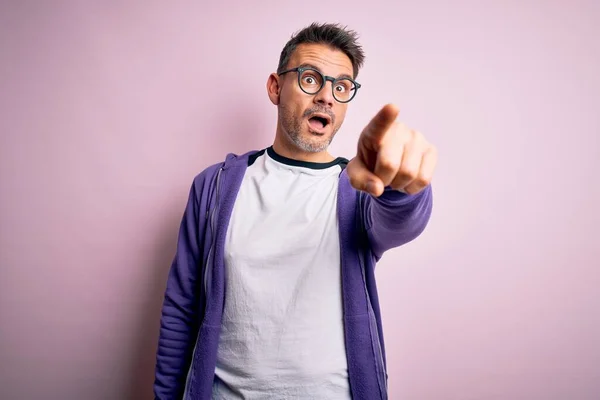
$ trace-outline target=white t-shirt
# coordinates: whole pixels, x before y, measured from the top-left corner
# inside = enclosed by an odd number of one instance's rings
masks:
[[[337,202],[338,180],[345,160],[341,158],[329,163],[310,163],[291,160],[278,155],[270,147],[256,158],[245,174],[233,211],[227,234],[225,248],[226,285],[224,310],[213,389],[213,399],[350,399],[344,336]]]

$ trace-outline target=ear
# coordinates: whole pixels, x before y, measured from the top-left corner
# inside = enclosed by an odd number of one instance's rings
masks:
[[[279,80],[279,76],[275,73],[269,75],[266,86],[269,98],[274,105],[279,105],[280,93],[281,88]]]

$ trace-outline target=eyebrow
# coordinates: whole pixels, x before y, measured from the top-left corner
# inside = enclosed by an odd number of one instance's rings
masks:
[[[299,65],[300,68],[304,67],[305,68],[312,68],[322,73],[321,69],[314,65],[309,63],[303,63]],[[342,74],[338,76],[337,79],[341,79],[345,78],[353,80],[354,78],[351,76],[347,74]]]

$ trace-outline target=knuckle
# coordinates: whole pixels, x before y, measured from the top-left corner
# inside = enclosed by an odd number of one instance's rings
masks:
[[[422,187],[412,186],[405,188],[406,193],[410,194],[411,195],[417,194],[418,192],[422,190]]]
[[[378,151],[383,148],[385,143],[383,138],[378,138],[373,141],[373,147]]]
[[[383,170],[388,171],[397,171],[400,167],[400,162],[391,158],[382,158],[380,161],[380,166]]]
[[[413,130],[411,135],[410,138],[411,143],[415,143],[413,144],[418,148],[423,150],[427,150],[431,147],[429,143],[427,141],[424,135],[419,131],[417,131]]]
[[[417,168],[413,166],[409,165],[403,165],[399,170],[399,175],[406,179],[412,179],[410,180],[417,178],[418,172]]]
[[[412,137],[413,135],[413,131],[404,124],[403,123],[399,123],[396,127],[398,132],[404,136],[407,137]]]
[[[420,174],[415,180],[415,184],[421,187],[425,187],[426,186],[431,182],[431,178],[430,177],[423,174]]]

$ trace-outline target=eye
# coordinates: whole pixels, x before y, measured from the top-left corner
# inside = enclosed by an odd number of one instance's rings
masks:
[[[334,87],[335,92],[339,94],[343,94],[346,95],[354,89],[354,85],[352,81],[348,79],[344,78],[336,81]]]
[[[303,78],[303,82],[309,85],[316,85],[318,84],[318,80],[315,76],[311,75],[305,75]]]

